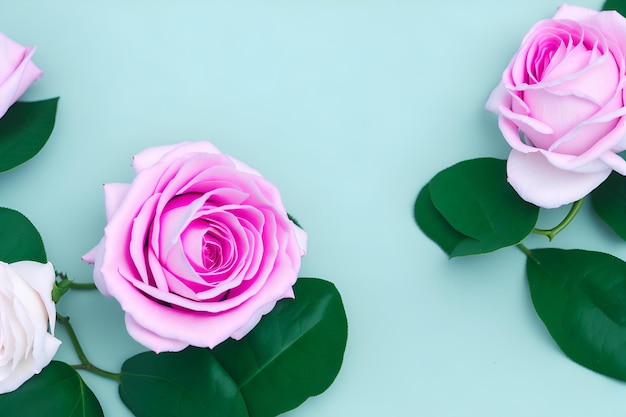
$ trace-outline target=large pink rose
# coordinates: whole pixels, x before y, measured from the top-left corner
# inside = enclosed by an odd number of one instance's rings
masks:
[[[35,47],[25,47],[13,41],[0,32],[0,118],[4,115],[8,109],[26,90],[34,81],[41,77],[42,71],[30,60],[35,52]]]
[[[156,352],[181,350],[188,346],[213,347],[229,337],[239,339],[255,326],[263,315],[269,312],[280,298],[293,297],[292,286],[296,281],[300,266],[300,259],[306,249],[306,234],[289,220],[277,189],[256,171],[237,160],[220,152],[209,142],[195,142],[146,149],[134,157],[132,165],[137,175],[131,184],[105,184],[105,203],[108,223],[102,241],[82,259],[94,264],[94,280],[102,294],[116,297],[125,313],[127,330],[137,341]]]
[[[624,89],[626,78],[626,19],[614,11],[599,12],[581,7],[565,5],[560,7],[553,18],[537,23],[524,38],[520,47],[503,74],[501,83],[492,93],[487,103],[487,109],[497,114],[500,128],[505,138],[512,148],[507,165],[509,182],[522,198],[541,207],[552,208],[575,201],[585,196],[606,179],[613,170],[626,175],[626,163],[617,153],[626,149],[626,124],[623,117],[626,113],[624,102]]]

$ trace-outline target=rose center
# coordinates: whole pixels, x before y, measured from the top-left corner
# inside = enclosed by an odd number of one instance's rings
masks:
[[[204,235],[203,240],[203,263],[204,267],[208,269],[212,269],[216,265],[221,264],[222,260],[222,254],[221,247],[217,243],[212,240],[210,236]]]
[[[211,224],[202,237],[202,262],[205,269],[209,271],[217,272],[221,270],[228,269],[233,262],[233,257],[235,254],[235,249],[230,234],[220,224]]]
[[[575,74],[585,68],[598,57],[606,54],[606,42],[602,35],[590,27],[568,20],[557,20],[544,23],[532,41],[527,54],[526,71],[528,78],[523,81],[530,85],[549,80],[555,80],[567,75]]]

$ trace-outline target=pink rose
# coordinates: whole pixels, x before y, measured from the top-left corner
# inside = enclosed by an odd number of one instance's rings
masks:
[[[31,60],[36,48],[34,47],[25,47],[13,41],[0,33],[0,117],[2,117],[13,103],[22,95],[31,84],[42,76],[42,72]]]
[[[562,5],[552,19],[538,22],[524,38],[520,47],[503,74],[502,81],[491,94],[486,107],[498,115],[499,127],[512,149],[507,162],[508,180],[522,198],[541,207],[552,208],[575,201],[585,196],[606,179],[613,170],[625,176],[626,163],[617,153],[626,149],[626,124],[623,117],[626,113],[624,102],[624,87],[626,79],[626,19],[614,11],[599,12],[581,7]]]
[[[277,189],[256,171],[237,160],[222,153],[207,141],[149,148],[134,157],[133,167],[137,175],[131,184],[105,184],[105,195],[107,223],[102,241],[82,259],[94,264],[94,281],[104,295],[116,297],[125,313],[127,330],[134,339],[156,352],[181,350],[189,345],[212,348],[229,337],[240,339],[257,324],[261,317],[273,308],[277,300],[294,296],[292,288],[300,268],[300,257],[305,254],[306,234],[289,220]]]

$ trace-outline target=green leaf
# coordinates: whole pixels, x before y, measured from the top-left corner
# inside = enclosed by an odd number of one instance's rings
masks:
[[[119,390],[121,399],[137,417],[196,417],[201,416],[248,417],[244,401],[235,383],[213,356],[209,350],[190,347],[181,352],[156,354],[152,352],[141,353],[129,359],[123,364]]]
[[[626,177],[613,172],[608,179],[591,193],[592,204],[595,211],[598,215],[617,235],[626,241],[626,216],[623,215],[626,211]]]
[[[20,102],[14,103],[0,120],[0,172],[9,170],[27,161],[39,152],[44,146],[51,134],[54,126],[58,102],[58,98],[34,102]]]
[[[87,387],[78,373],[70,366],[62,362],[53,361],[39,374],[34,376],[15,391],[0,396],[0,414],[4,417],[104,417],[101,406],[92,391]]]
[[[622,16],[626,16],[626,2],[623,0],[607,0],[604,4],[602,8],[602,10],[615,10],[619,12]]]
[[[23,215],[17,211],[6,208],[0,208],[0,260],[9,263],[24,260],[29,260],[43,263],[47,262],[47,259],[43,242],[39,233],[32,223]]]
[[[531,296],[535,309],[553,338],[566,355],[576,362],[599,373],[621,380],[626,382],[626,299],[626,263],[610,254],[580,250],[540,249],[532,250],[526,264]]]
[[[260,323],[240,341],[230,339],[214,348],[214,355],[237,383],[245,400],[250,417],[266,417],[275,416],[298,406],[309,397],[320,394],[330,386],[340,370],[347,341],[347,321],[340,294],[331,282],[310,278],[299,278],[294,287],[295,299],[280,300],[271,312],[262,318]]]
[[[506,181],[506,161],[492,158],[479,158],[458,163],[440,172],[427,184],[428,190],[423,189],[415,203],[415,216],[418,226],[451,257],[485,253],[516,244],[530,234],[537,221],[539,208],[522,200]]]
[[[428,184],[422,188],[418,196],[414,208],[414,215],[417,223],[426,236],[427,236],[436,243],[451,257],[469,255],[475,254],[483,252],[481,241],[469,237],[462,234],[452,227],[435,207],[430,196],[429,186]]]

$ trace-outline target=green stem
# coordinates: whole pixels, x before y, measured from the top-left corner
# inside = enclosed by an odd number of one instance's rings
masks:
[[[521,243],[520,243],[516,245],[518,249],[526,255],[527,257],[536,261],[531,250]]]
[[[551,229],[546,230],[544,229],[538,229],[536,228],[532,230],[533,233],[546,236],[551,242],[554,237],[569,225],[574,218],[578,213],[582,207],[584,202],[584,197],[574,203],[566,216],[558,225]]]
[[[521,243],[520,243],[516,245],[526,256],[531,257],[532,257],[532,253],[530,249],[529,249],[524,245]]]
[[[90,362],[86,356],[78,340],[77,336],[70,323],[70,318],[66,316],[63,316],[57,313],[56,318],[58,322],[65,326],[73,346],[80,360],[81,364],[71,366],[75,369],[83,369],[106,378],[107,378],[120,382],[121,374],[109,372],[97,367]]]
[[[93,283],[80,283],[72,282],[68,285],[70,289],[83,290],[90,290],[97,289],[96,285]]]

